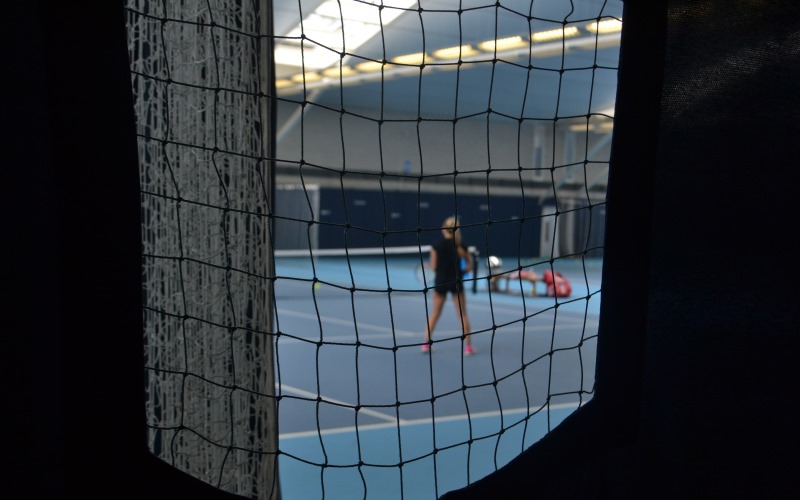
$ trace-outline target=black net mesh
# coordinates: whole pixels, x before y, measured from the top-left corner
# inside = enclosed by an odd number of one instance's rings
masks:
[[[273,3],[238,0],[155,2],[130,0],[127,7],[132,74],[138,118],[142,190],[146,359],[150,448],[158,457],[226,491],[263,498],[433,498],[496,471],[592,396],[606,195],[622,2],[588,1],[301,1]],[[447,257],[456,237],[465,251]]]

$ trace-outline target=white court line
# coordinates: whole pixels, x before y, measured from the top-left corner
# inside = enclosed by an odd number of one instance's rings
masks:
[[[518,316],[522,310],[523,307],[521,303],[518,307],[509,307],[508,304],[503,305],[499,304],[499,300],[494,300],[490,306],[487,299],[487,302],[482,302],[468,301],[467,306],[468,312],[474,309],[483,310],[498,313],[510,314],[511,315]],[[552,304],[545,307],[535,307],[531,304],[526,304],[526,310],[531,317],[536,317],[530,313],[536,311],[543,312],[547,314],[555,314]],[[573,315],[581,315],[581,313],[566,311],[559,311],[559,316],[568,314]]]
[[[314,314],[304,313],[296,311],[281,309],[277,315],[284,315],[298,317],[306,319],[311,319],[318,321],[352,327],[354,324],[352,320],[343,320],[339,318]],[[372,330],[384,333],[394,334],[395,336],[410,337],[416,337],[422,334],[399,329],[393,329],[388,327],[366,323],[359,321],[357,324],[360,329]]]
[[[399,329],[366,323],[359,321],[358,326],[359,330],[372,330],[382,333],[378,334],[325,335],[324,340],[328,342],[341,342],[370,339],[401,338],[422,338],[423,333]],[[312,320],[319,322],[337,324],[352,328],[354,323],[349,320],[343,320],[333,317],[283,310],[280,314]],[[571,321],[565,317],[557,323],[557,328],[572,327],[585,325],[588,327],[597,326],[600,321],[581,321],[577,320]],[[554,328],[552,324],[534,325],[529,324],[525,327],[527,331],[550,331]],[[443,330],[438,330],[437,335],[444,338],[457,337],[461,335],[461,330]],[[515,329],[515,331],[522,331],[520,322],[508,325],[498,326],[497,330],[504,330]],[[280,339],[281,346],[298,343],[308,343],[304,340],[292,338]],[[473,328],[473,332],[477,331],[484,333],[491,331],[491,327],[484,328]]]
[[[282,384],[277,389],[279,393],[286,392],[292,393],[315,400],[318,396],[318,394]],[[369,409],[362,408],[358,411],[360,413],[391,422],[391,424],[397,424],[399,420],[392,416]],[[343,401],[325,397],[323,397],[322,402],[332,403],[339,405],[346,405],[341,409],[350,409],[354,411],[353,404]],[[404,419],[400,419],[399,423],[405,423]]]
[[[506,314],[514,316],[519,316],[524,306],[513,307],[506,304],[502,304],[497,301],[490,304],[482,302],[471,301],[467,300],[467,311],[475,310],[488,311],[497,314]],[[423,308],[419,297],[415,298],[404,296],[396,296],[392,298],[392,303],[399,302],[412,302],[421,307],[419,312],[430,311],[430,303],[427,308]],[[283,314],[299,316],[305,315],[310,318],[318,318],[315,314],[302,313],[281,306],[278,310],[278,315]],[[551,308],[534,308],[532,304],[525,308],[531,317],[537,317],[531,312],[540,311],[544,311],[548,314],[555,314]],[[338,320],[342,324],[351,325],[352,321]],[[570,312],[569,315],[581,315],[578,313]],[[567,315],[567,312],[562,312],[561,315]],[[379,329],[383,327],[376,326],[375,329]]]
[[[500,412],[499,410],[466,414],[454,415],[443,417],[438,417],[434,419],[426,418],[407,420],[401,419],[399,425],[407,426],[422,425],[430,425],[434,422],[439,423],[449,422],[463,420],[516,415],[530,412],[529,408],[519,408]],[[291,433],[279,434],[279,440],[291,439],[333,434],[350,433],[397,427],[398,422],[382,423],[365,425],[357,427],[353,426],[320,430],[304,431]],[[549,405],[549,410],[557,410],[573,408],[577,409],[580,403],[567,403],[553,404]],[[582,403],[586,404],[588,400]],[[532,411],[537,408],[531,408]]]
[[[503,304],[499,299],[493,301],[491,305],[487,301],[468,300],[467,305],[468,314],[470,310],[477,310],[493,312],[496,314],[506,314],[514,316],[519,316],[523,307],[521,303],[517,306],[511,306],[507,303]],[[430,303],[425,309],[420,298],[400,295],[394,295],[392,298],[392,303],[399,302],[412,302],[420,308],[420,314],[426,310],[430,312]],[[552,305],[548,305],[546,308],[536,307],[532,304],[526,304],[526,309],[530,315],[533,311],[546,311],[547,314],[553,314]],[[278,310],[278,314],[298,315],[303,313],[289,309],[281,306]],[[448,300],[446,307],[452,306],[452,301]],[[559,312],[560,316],[567,312]],[[316,318],[316,315],[309,316]],[[572,314],[580,314],[578,313],[569,313]],[[524,300],[529,300],[525,297]]]

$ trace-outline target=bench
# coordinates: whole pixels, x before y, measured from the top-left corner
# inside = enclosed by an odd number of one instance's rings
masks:
[[[537,296],[536,285],[537,282],[541,281],[541,277],[536,273],[532,271],[520,270],[516,270],[494,275],[491,277],[490,282],[491,290],[495,291],[509,293],[511,282],[521,280],[526,281],[531,283],[531,296]],[[501,288],[501,282],[505,285]]]

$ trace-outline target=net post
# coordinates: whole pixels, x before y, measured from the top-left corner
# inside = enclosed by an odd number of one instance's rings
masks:
[[[259,41],[258,45],[260,65],[258,71],[260,95],[260,129],[262,145],[262,160],[266,166],[265,180],[268,197],[266,201],[268,214],[263,238],[266,250],[266,277],[275,277],[274,234],[275,226],[273,217],[275,200],[275,172],[276,130],[277,114],[275,102],[275,69],[273,39],[274,41],[272,0],[259,0],[257,5],[258,31]],[[263,446],[268,452],[261,465],[262,470],[258,471],[261,481],[256,486],[263,494],[274,500],[281,500],[278,465],[279,440],[278,433],[278,411],[276,381],[274,373],[275,340],[269,336],[275,334],[275,297],[274,280],[270,279],[266,287],[265,325],[268,339],[263,347],[263,385],[268,391],[265,412],[267,419]]]

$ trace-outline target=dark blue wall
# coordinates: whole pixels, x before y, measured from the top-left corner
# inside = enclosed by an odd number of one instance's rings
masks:
[[[434,243],[440,236],[440,230],[443,220],[450,215],[457,214],[461,221],[464,244],[478,247],[481,255],[508,255],[539,256],[540,219],[541,207],[537,200],[511,196],[439,193],[428,193],[364,190],[343,190],[332,188],[323,188],[320,193],[319,248],[367,247],[425,245]]]

